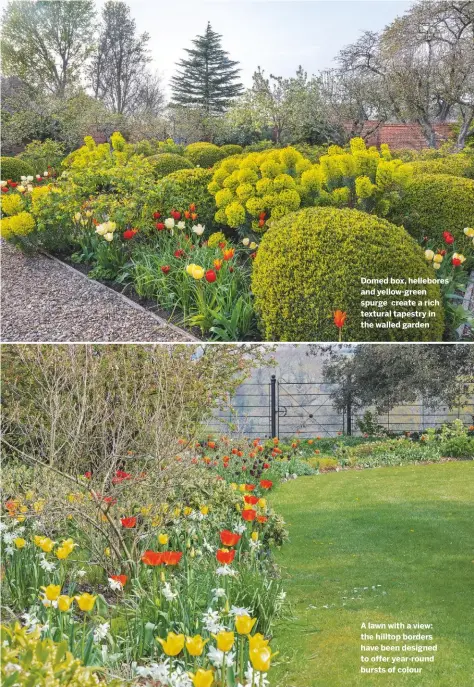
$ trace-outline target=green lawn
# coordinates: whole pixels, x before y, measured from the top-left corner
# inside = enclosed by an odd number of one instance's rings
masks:
[[[369,687],[377,686],[468,687],[474,685],[474,462],[451,463],[348,471],[299,478],[281,485],[273,495],[272,503],[285,518],[291,538],[276,556],[283,573],[293,617],[278,624],[272,644],[279,650],[272,683],[276,687]],[[423,669],[421,675],[360,674],[360,667],[380,665],[376,663],[362,664],[360,659],[361,623],[369,622],[433,623],[433,641],[410,642],[421,644],[438,644],[434,664],[409,664]]]

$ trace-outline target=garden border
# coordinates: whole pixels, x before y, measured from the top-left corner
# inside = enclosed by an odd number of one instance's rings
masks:
[[[93,280],[99,285],[120,297],[126,304],[143,313],[147,314],[157,321],[161,327],[168,327],[180,334],[186,336],[189,340],[182,342],[175,343],[202,343],[202,340],[196,337],[188,331],[183,329],[172,323],[162,318],[143,306],[129,298],[121,292],[108,286],[103,281]],[[79,270],[45,250],[41,250],[41,253],[61,266],[86,280],[90,282],[89,277]],[[149,342],[152,343],[165,343],[163,342]],[[126,344],[131,342],[122,342]]]

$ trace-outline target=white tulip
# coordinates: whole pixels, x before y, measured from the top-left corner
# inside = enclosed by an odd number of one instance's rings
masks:
[[[194,232],[197,236],[201,236],[204,232],[205,230],[205,226],[200,224],[198,224],[192,228],[192,232]]]
[[[178,221],[177,228],[180,229],[185,229],[186,226],[184,221],[180,221],[179,223]]]
[[[114,236],[113,232],[109,232],[105,234],[104,235],[104,239],[109,242],[111,242],[112,241]]]
[[[245,246],[248,246],[250,242],[250,239],[249,238],[245,238],[242,240],[242,244]]]
[[[27,176],[26,180],[30,182],[33,181],[34,177],[32,176]]]
[[[44,171],[43,174],[44,177],[48,177],[49,175],[47,171]]]
[[[173,229],[175,225],[175,222],[173,218],[167,218],[164,223],[166,228],[169,229]]]

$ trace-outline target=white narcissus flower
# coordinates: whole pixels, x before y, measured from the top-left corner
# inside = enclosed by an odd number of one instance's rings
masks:
[[[192,229],[192,232],[196,234],[197,236],[201,236],[204,232],[205,230],[205,226],[200,224],[196,224]]]
[[[233,605],[230,610],[230,614],[236,616],[252,616],[252,612],[250,609],[243,607],[237,607]]]
[[[164,587],[163,588],[163,595],[168,602],[172,601],[176,598],[177,598],[178,594],[176,591],[172,591],[171,587],[169,583],[165,583]]]
[[[216,667],[222,667],[225,659],[225,666],[230,667],[234,664],[235,652],[232,651],[228,652],[223,652],[216,647],[210,646],[208,652],[208,658],[211,663]]]
[[[107,623],[100,624],[96,627],[93,633],[93,638],[95,643],[98,643],[107,637],[110,627],[110,623],[106,622]]]
[[[172,218],[166,218],[164,222],[166,228],[169,229],[173,229],[175,225],[175,220]]]

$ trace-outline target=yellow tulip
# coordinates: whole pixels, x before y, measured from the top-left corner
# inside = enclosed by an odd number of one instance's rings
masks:
[[[62,546],[60,548],[59,546],[55,553],[58,559],[61,560],[65,560],[70,554],[71,553],[69,549]]]
[[[161,644],[166,655],[174,657],[180,653],[184,647],[185,642],[185,638],[184,634],[176,634],[172,632],[169,632],[166,641],[158,637],[155,639]]]
[[[88,593],[84,593],[79,596],[74,597],[76,600],[81,611],[90,612],[94,607],[97,595],[92,595]]]
[[[53,585],[51,584],[46,587],[42,587],[40,588],[44,590],[45,598],[50,601],[56,601],[60,595],[61,590],[61,586],[59,585]]]
[[[424,254],[427,261],[430,262],[433,260],[435,254],[433,250],[429,249],[427,249]]]
[[[177,507],[178,508],[175,508],[173,513],[176,518],[180,516],[181,514],[181,509]]]
[[[189,673],[194,687],[212,687],[214,680],[214,675],[212,670],[206,670],[199,668],[195,674]]]
[[[237,490],[238,489],[238,485],[235,483],[231,483],[230,486],[233,490]]]
[[[60,595],[57,600],[58,602],[58,609],[62,612],[67,612],[70,608],[71,605],[74,599],[66,595]]]
[[[246,486],[245,484],[241,484],[239,485],[239,489],[241,492],[245,492],[246,490]]]
[[[190,507],[185,507],[183,511],[183,513],[185,516],[189,516],[192,512],[192,508]]]
[[[196,657],[201,656],[204,650],[205,645],[209,640],[203,640],[202,636],[198,635],[193,636],[195,637],[186,637],[186,649],[190,655]]]
[[[443,255],[439,254],[435,254],[433,258],[434,263],[438,263],[438,264],[442,262],[443,260]]]
[[[216,641],[218,649],[223,652],[227,652],[231,650],[233,646],[234,642],[234,632],[228,631],[221,631],[216,635],[212,635]]]
[[[260,498],[258,502],[258,506],[262,509],[265,509],[267,502],[265,498]]]
[[[17,549],[21,549],[25,546],[26,542],[24,538],[20,537],[19,537],[14,540],[14,543]]]
[[[252,541],[257,542],[259,538],[259,533],[257,531],[253,531],[251,534],[251,537]]]
[[[28,507],[26,505],[22,505],[20,508],[20,512],[23,513],[23,514],[28,512]]]
[[[110,557],[111,553],[109,546],[108,548],[107,546],[104,550],[104,554],[106,557]]]
[[[235,624],[237,632],[242,635],[248,635],[252,630],[257,620],[256,617],[252,619],[249,615],[245,614],[246,615],[240,615],[236,616],[235,620]]]
[[[54,546],[54,542],[49,538],[36,535],[34,538],[34,542],[36,546],[37,546],[43,550],[43,552],[47,553],[51,552]]]
[[[252,636],[248,635],[249,645],[249,649],[252,650],[261,647],[265,647],[269,645],[269,640],[265,640],[264,636],[260,633],[256,633],[256,634]]]
[[[158,536],[158,540],[159,544],[164,546],[168,544],[169,539],[168,535],[164,533],[160,533]]]
[[[272,656],[271,649],[267,646],[261,646],[250,650],[249,655],[250,660],[254,669],[261,672],[266,672],[270,669],[270,665]]]
[[[208,515],[209,511],[209,507],[205,505],[201,505],[203,506],[200,506],[200,511],[202,515]]]

